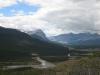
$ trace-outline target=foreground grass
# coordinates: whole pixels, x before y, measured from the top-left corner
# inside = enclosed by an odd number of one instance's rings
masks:
[[[29,69],[27,70],[11,70],[5,71],[1,70],[0,73],[0,75],[41,75],[41,71],[36,69]]]
[[[71,60],[63,62],[59,64],[56,65],[58,66],[54,68],[54,70],[59,71],[73,72],[100,72],[100,57],[91,57],[93,58],[89,57],[84,57],[86,58],[82,58],[77,60]]]
[[[0,75],[100,75],[100,57],[84,57],[80,59],[70,60],[69,60],[62,62],[61,62],[57,64],[56,63],[56,67],[51,69],[39,69],[25,68],[13,70],[5,70],[7,71],[0,70]]]

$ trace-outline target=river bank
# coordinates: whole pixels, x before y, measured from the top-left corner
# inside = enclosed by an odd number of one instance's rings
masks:
[[[15,69],[26,68],[35,68],[39,69],[50,68],[54,68],[55,66],[55,64],[49,62],[40,58],[41,57],[38,57],[36,58],[39,63],[40,61],[40,64],[34,64],[33,66],[32,62],[28,64],[24,65],[12,65],[2,66],[2,68],[0,69],[5,70]]]

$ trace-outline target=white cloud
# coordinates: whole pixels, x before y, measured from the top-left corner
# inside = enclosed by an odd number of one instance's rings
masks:
[[[16,0],[0,0],[0,8],[9,6],[17,3]]]
[[[0,23],[2,26],[5,26],[5,27],[17,28],[17,29],[23,29],[23,30],[26,30],[27,29],[27,30],[31,30],[32,29],[32,27],[38,28],[42,26],[41,24],[42,24],[42,21],[35,18],[35,19],[31,15],[30,16],[21,16],[21,15],[17,15],[12,17],[5,17],[3,16],[3,17],[0,17]],[[41,23],[41,24],[40,23]],[[43,23],[44,24],[44,23]],[[37,26],[36,26],[37,25]],[[29,29],[28,29],[29,28]]]
[[[100,2],[99,0],[19,0],[19,2],[24,2],[31,5],[35,4],[41,6],[41,8],[35,13],[29,13],[32,15],[26,15],[28,16],[23,15],[23,12],[17,12],[20,14],[12,17],[0,17],[0,25],[7,26],[5,27],[9,27],[25,30],[33,30],[35,27],[35,29],[40,28],[45,31],[48,35],[56,35],[61,33],[76,32],[76,33],[81,32],[93,32],[93,33],[95,32],[100,33]],[[11,1],[13,2],[15,0]]]
[[[98,3],[94,0],[59,0],[59,3],[58,1],[57,3],[58,0],[39,0],[39,2],[37,1],[34,2],[34,0],[33,1],[34,4],[35,2],[39,3],[43,6],[42,11],[39,11],[38,16],[41,12],[42,16],[42,20],[45,20],[46,21],[53,26],[56,27],[56,30],[60,29],[58,30],[61,30],[62,29],[65,33],[70,32],[95,32],[97,31],[97,27],[95,26],[98,26],[94,23],[96,22],[95,19],[95,14],[98,12],[95,12],[95,5]],[[32,4],[32,1],[29,3]],[[52,30],[51,32],[53,33]],[[52,2],[49,2],[50,1]],[[62,31],[61,32],[62,34]]]

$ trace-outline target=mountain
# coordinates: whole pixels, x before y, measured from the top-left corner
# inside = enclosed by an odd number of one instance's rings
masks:
[[[0,27],[0,58],[13,58],[24,57],[22,56],[26,57],[24,56],[30,56],[30,53],[33,48],[32,45],[33,47],[33,41],[32,43],[33,40],[30,36],[26,34],[15,29],[6,28]]]
[[[60,56],[67,55],[68,51],[68,48],[63,46],[64,45],[54,43],[52,42],[47,42],[42,40],[35,37],[32,37],[25,33],[17,30],[15,29],[6,28],[0,27],[0,60],[3,59],[7,58],[8,59],[18,58],[23,57],[30,57],[32,53],[37,53],[41,55],[39,56]]]
[[[63,34],[56,36],[50,37],[50,40],[54,41],[58,42],[57,41],[61,43],[69,45],[77,46],[80,47],[78,46],[83,47],[100,47],[100,35],[95,33],[94,34],[88,33],[80,33],[78,34],[70,33],[68,34]]]
[[[28,33],[30,36],[34,38],[34,37],[41,40],[48,41],[50,40],[46,37],[46,36],[44,32],[40,29],[37,29],[37,30],[29,32]]]

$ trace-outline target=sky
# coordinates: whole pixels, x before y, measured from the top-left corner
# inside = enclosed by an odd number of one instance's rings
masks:
[[[33,31],[37,29],[42,29],[47,35],[48,36],[52,36],[62,34],[74,32],[72,33],[81,33],[85,32],[98,33],[100,34],[100,1],[98,0],[0,0],[0,26],[7,27],[7,28],[11,28],[20,29],[21,31],[25,31],[25,32],[29,31]]]

